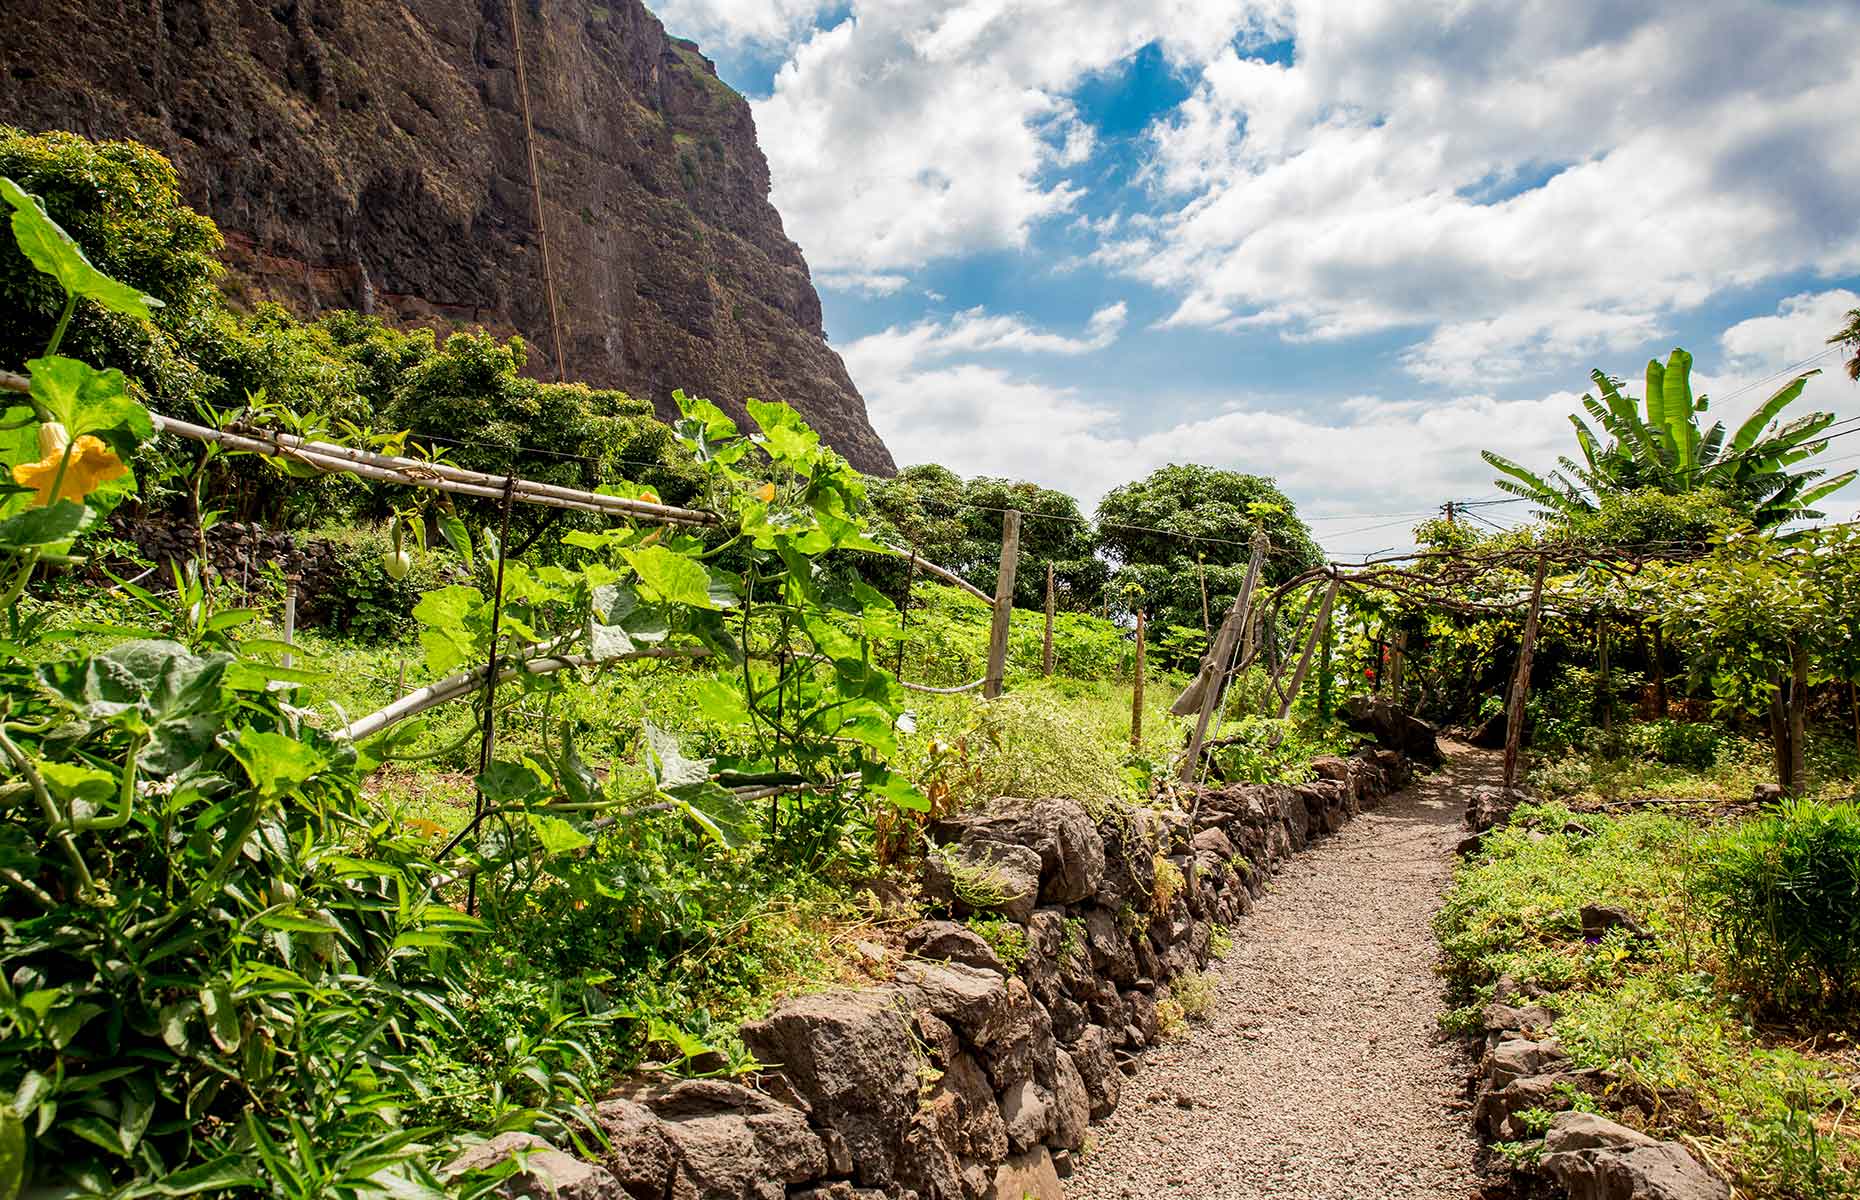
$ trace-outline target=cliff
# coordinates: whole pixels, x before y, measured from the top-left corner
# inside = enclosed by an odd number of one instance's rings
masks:
[[[247,300],[276,299],[302,313],[349,306],[440,329],[476,325],[531,341],[531,371],[550,373],[553,352],[507,0],[12,0],[0,25],[0,123],[139,140],[172,157],[195,203],[227,234],[230,290]],[[896,469],[839,357],[827,344],[807,266],[768,200],[769,178],[748,107],[689,42],[670,37],[638,0],[517,0],[567,377],[648,397],[667,416],[674,387],[710,397],[740,416],[744,397],[789,401],[860,470],[888,474]]]

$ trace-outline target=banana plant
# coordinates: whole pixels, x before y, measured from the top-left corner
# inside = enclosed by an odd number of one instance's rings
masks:
[[[1548,515],[1570,517],[1594,511],[1607,495],[1650,489],[1677,494],[1712,488],[1744,506],[1758,529],[1823,515],[1811,507],[1855,478],[1851,470],[1828,480],[1823,469],[1793,471],[1789,469],[1824,450],[1827,441],[1819,436],[1836,419],[1832,412],[1815,412],[1783,422],[1780,415],[1798,399],[1814,371],[1802,373],[1772,395],[1731,432],[1721,420],[1701,429],[1701,415],[1709,410],[1709,398],[1693,394],[1690,378],[1693,356],[1676,348],[1663,365],[1657,358],[1647,363],[1645,399],[1641,403],[1623,393],[1623,383],[1597,370],[1591,374],[1599,395],[1585,394],[1581,403],[1590,420],[1571,414],[1582,461],[1559,455],[1559,468],[1546,477],[1492,451],[1482,451],[1482,457],[1505,476],[1494,483],[1505,492],[1533,501]]]

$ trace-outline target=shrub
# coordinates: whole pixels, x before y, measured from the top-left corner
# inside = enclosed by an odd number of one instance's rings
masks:
[[[1026,930],[1015,922],[999,917],[971,916],[965,924],[987,942],[1010,972],[1017,972],[1025,960],[1029,946]]]
[[[1668,765],[1704,770],[1716,765],[1721,735],[1717,727],[1708,723],[1664,719],[1630,725],[1626,735],[1627,746],[1636,752]]]
[[[1781,1009],[1851,1008],[1860,998],[1860,810],[1851,805],[1801,800],[1785,802],[1778,811],[1721,834],[1710,847],[1695,888],[1709,910],[1713,932],[1733,971],[1768,1002]]]

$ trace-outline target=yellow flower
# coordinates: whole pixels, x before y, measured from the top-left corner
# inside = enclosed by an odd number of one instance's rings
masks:
[[[17,484],[36,490],[35,505],[47,506],[61,499],[80,502],[102,484],[125,475],[127,468],[110,448],[94,435],[82,435],[71,445],[63,425],[49,421],[39,429],[40,462],[13,466],[12,475]],[[69,463],[64,462],[68,445],[70,449]],[[53,482],[57,480],[57,496],[53,495]],[[64,469],[63,479],[58,479],[61,465]]]

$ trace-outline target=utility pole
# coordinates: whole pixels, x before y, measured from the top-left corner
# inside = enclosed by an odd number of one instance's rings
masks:
[[[1456,506],[1454,501],[1450,500],[1444,504],[1444,511],[1446,522],[1451,526],[1455,525]]]

